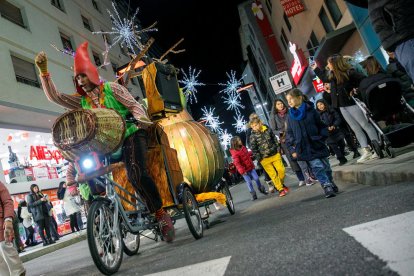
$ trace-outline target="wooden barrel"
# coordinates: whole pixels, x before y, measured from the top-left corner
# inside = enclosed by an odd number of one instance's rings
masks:
[[[224,157],[217,136],[209,131],[206,127],[199,123],[194,121],[190,114],[185,110],[180,113],[168,117],[158,122],[162,125],[167,136],[171,147],[177,151],[178,159],[183,175],[191,184],[196,193],[209,192],[222,177],[224,170]]]

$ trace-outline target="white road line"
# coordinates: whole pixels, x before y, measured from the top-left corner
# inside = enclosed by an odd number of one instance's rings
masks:
[[[357,225],[342,229],[353,237],[366,248],[371,252],[386,262],[391,269],[403,276],[414,275],[414,211],[409,212]]]
[[[202,276],[223,276],[226,270],[232,256],[228,256],[222,258],[204,262],[169,270],[152,274],[145,275],[147,276],[195,276],[193,275]]]

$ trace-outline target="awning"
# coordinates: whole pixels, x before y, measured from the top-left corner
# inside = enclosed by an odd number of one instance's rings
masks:
[[[326,66],[326,62],[328,57],[332,55],[340,52],[346,42],[354,32],[356,29],[354,22],[344,27],[336,30],[327,34],[325,38],[321,43],[316,52],[314,58],[319,66],[322,67]]]

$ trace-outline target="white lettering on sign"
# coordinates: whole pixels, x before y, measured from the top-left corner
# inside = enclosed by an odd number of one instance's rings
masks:
[[[291,89],[293,87],[289,77],[289,75],[287,71],[283,71],[285,72],[282,72],[269,78],[270,81],[275,94],[279,94]]]

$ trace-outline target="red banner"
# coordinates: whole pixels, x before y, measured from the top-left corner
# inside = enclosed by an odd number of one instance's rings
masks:
[[[286,17],[290,17],[302,12],[306,9],[305,8],[301,0],[281,0],[281,5],[282,5],[286,15],[288,16]]]

